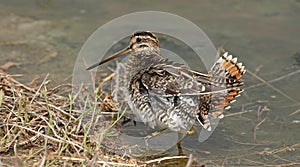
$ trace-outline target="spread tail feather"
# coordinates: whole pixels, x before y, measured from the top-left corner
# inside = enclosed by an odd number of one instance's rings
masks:
[[[210,94],[200,96],[200,101],[202,102],[199,107],[200,112],[198,114],[198,121],[203,127],[209,131],[211,129],[211,125],[207,115],[209,115],[215,118],[224,118],[223,112],[222,114],[223,109],[228,109],[230,108],[229,104],[234,102],[236,97],[237,97],[244,91],[239,87],[243,86],[244,82],[240,79],[246,72],[245,68],[242,64],[237,62],[237,58],[233,58],[232,55],[228,55],[228,52],[225,52],[216,62],[213,66],[208,74],[204,74],[199,72],[194,71],[193,73],[198,82],[202,83],[208,87],[209,87]]]
[[[246,72],[245,68],[242,64],[237,62],[237,58],[236,57],[232,57],[232,55],[228,55],[228,52],[225,52],[217,61],[214,65],[209,73],[212,79],[212,80],[216,80],[219,81],[221,77],[224,81],[218,83],[227,89],[228,90],[220,94],[216,94],[212,96],[211,102],[211,106],[212,112],[219,112],[218,110],[226,109],[230,108],[229,104],[234,102],[236,97],[240,96],[240,95],[243,91],[244,90],[240,88],[244,84],[241,78],[245,73]],[[214,87],[211,88],[214,89]]]

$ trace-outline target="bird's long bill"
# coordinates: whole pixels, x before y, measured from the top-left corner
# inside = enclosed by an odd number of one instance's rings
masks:
[[[110,56],[102,61],[91,66],[86,69],[89,70],[94,68],[105,63],[118,57],[128,53],[132,51],[133,50],[129,47],[126,48]]]

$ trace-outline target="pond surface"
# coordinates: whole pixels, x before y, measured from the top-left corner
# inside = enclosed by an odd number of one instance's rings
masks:
[[[247,1],[229,0],[225,2],[213,0],[186,2],[178,2],[154,1],[125,3],[125,1],[103,2],[95,0],[65,0],[61,1],[43,0],[31,0],[26,1],[12,0],[0,2],[0,68],[14,74],[23,74],[18,79],[28,84],[39,76],[41,82],[48,72],[53,85],[71,82],[73,68],[78,52],[85,41],[97,28],[116,17],[138,11],[153,10],[173,13],[181,16],[198,25],[212,41],[216,47],[222,47],[238,57],[239,61],[244,63],[248,71],[244,77],[245,85],[245,91],[229,111],[225,112],[225,118],[220,121],[219,125],[213,134],[206,142],[199,143],[196,137],[186,137],[182,145],[186,154],[192,153],[197,160],[203,163],[219,165],[258,166],[265,164],[291,164],[295,162],[300,163],[300,38],[300,1],[296,0],[276,1],[272,0],[258,1]],[[176,151],[170,151],[169,155],[174,155]]]

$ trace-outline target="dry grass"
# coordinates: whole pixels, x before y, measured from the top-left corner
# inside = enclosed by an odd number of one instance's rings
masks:
[[[91,140],[89,135],[81,122],[81,113],[77,113],[73,108],[72,100],[71,96],[67,97],[58,93],[70,88],[70,85],[62,85],[54,88],[50,88],[46,85],[50,82],[46,77],[40,85],[35,87],[29,87],[15,80],[12,75],[0,71],[0,124],[0,166],[60,166],[65,165],[69,166],[88,165],[105,165],[130,166],[143,165],[139,161],[131,158],[108,154],[101,150],[97,144]]]

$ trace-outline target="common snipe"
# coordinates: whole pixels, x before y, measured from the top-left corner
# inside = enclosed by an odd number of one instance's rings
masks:
[[[192,134],[191,128],[195,122],[199,122],[206,130],[210,131],[211,127],[209,119],[209,116],[223,118],[222,110],[229,108],[228,104],[236,100],[233,99],[238,96],[243,90],[239,88],[243,85],[241,78],[245,72],[245,68],[241,63],[237,63],[237,58],[234,58],[226,52],[219,58],[208,73],[206,74],[191,70],[187,66],[167,59],[160,56],[160,44],[158,39],[155,34],[147,31],[135,33],[131,36],[129,46],[98,63],[88,68],[88,70],[127,53],[131,53],[125,64],[125,76],[127,81],[126,86],[127,97],[129,97],[128,103],[130,107],[140,118],[143,122],[152,128],[165,129],[185,134]]]

